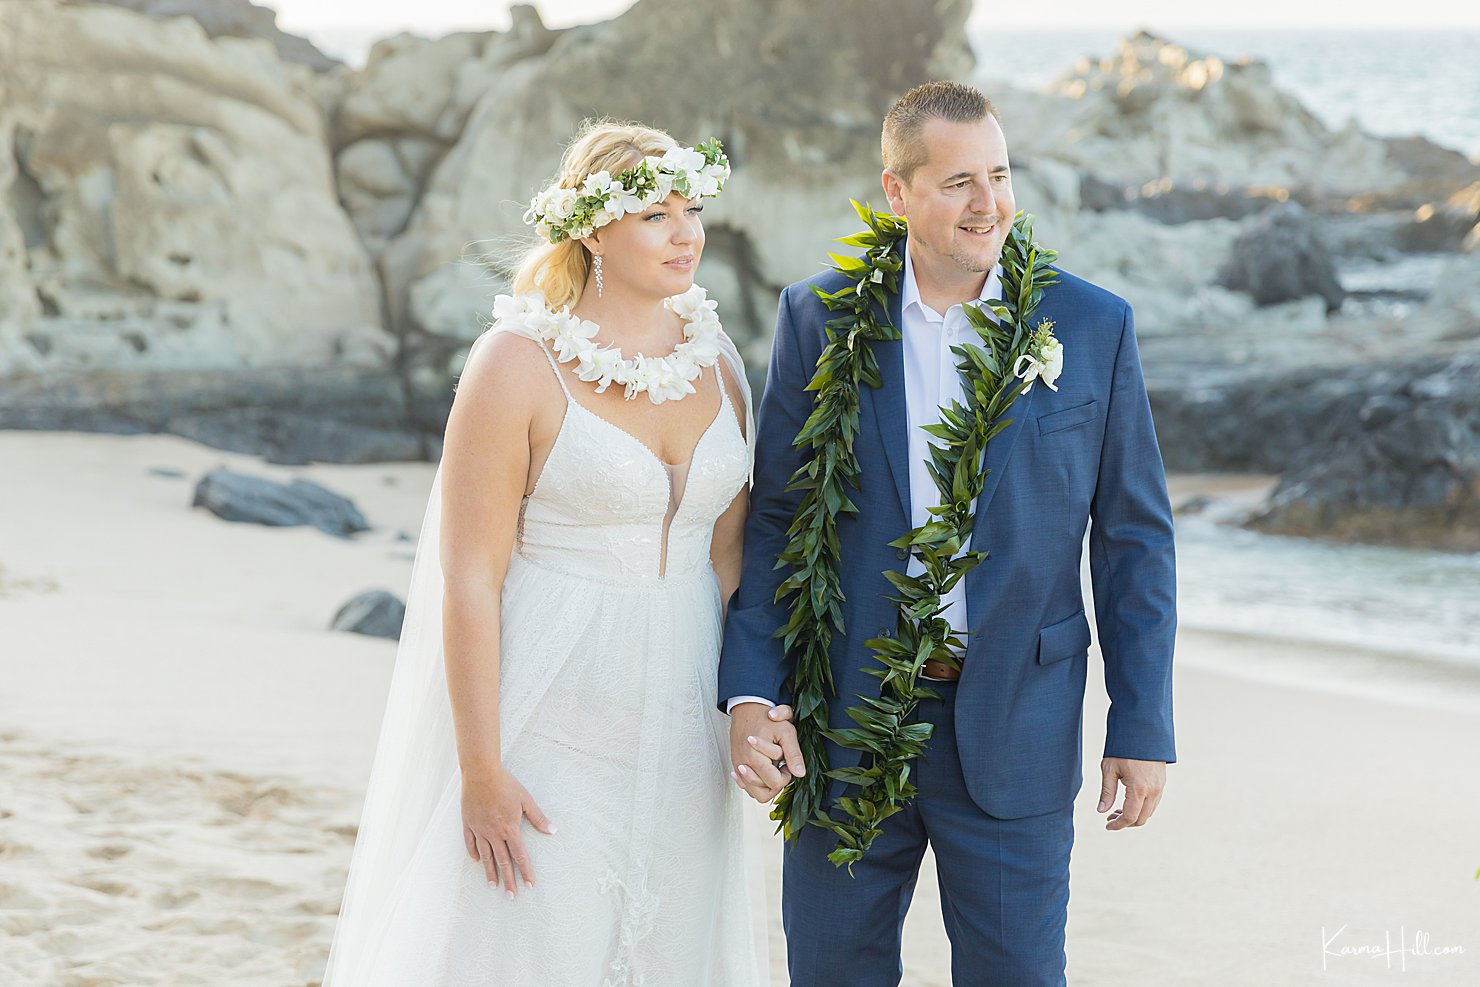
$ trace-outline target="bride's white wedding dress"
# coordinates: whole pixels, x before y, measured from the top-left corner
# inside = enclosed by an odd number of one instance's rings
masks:
[[[722,599],[709,553],[713,526],[747,480],[751,458],[727,389],[720,383],[721,406],[685,464],[667,465],[637,438],[580,404],[540,341],[568,400],[563,422],[532,494],[524,499],[501,602],[500,721],[503,762],[557,826],[554,836],[523,826],[536,884],[510,901],[466,852],[444,672],[424,667],[417,682],[394,680],[325,987],[513,987],[702,987],[755,987],[763,982],[764,930],[754,920],[742,832],[742,794],[730,779],[727,718],[715,707]],[[401,647],[442,648],[425,637],[433,615],[422,612],[420,628],[404,627]],[[426,579],[437,555],[424,530],[412,583]],[[397,695],[420,694],[399,712]],[[429,517],[439,494],[440,468]]]

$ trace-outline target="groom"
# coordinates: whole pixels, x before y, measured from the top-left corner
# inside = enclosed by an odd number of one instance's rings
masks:
[[[1111,831],[1143,825],[1156,809],[1174,753],[1171,692],[1176,587],[1171,513],[1129,306],[1118,296],[1054,267],[1058,273],[1031,319],[1051,319],[1065,358],[1053,391],[1039,379],[1006,410],[1012,423],[989,441],[969,549],[989,554],[943,597],[945,616],[966,646],[958,665],[929,661],[921,676],[942,698],[922,701],[919,716],[935,725],[925,753],[911,765],[917,796],[891,818],[852,872],[826,859],[838,838],[820,826],[806,825],[783,862],[783,910],[791,983],[797,987],[898,985],[901,930],[926,844],[936,855],[954,984],[1002,987],[1062,986],[1074,799],[1082,784],[1082,710],[1091,636],[1080,583],[1081,546],[1087,525],[1095,615],[1110,702],[1098,811],[1108,811],[1122,785],[1125,799],[1106,824]],[[832,729],[854,727],[844,710],[881,690],[865,639],[892,634],[897,616],[886,568],[920,574],[921,563],[887,543],[926,521],[939,496],[928,469],[927,432],[953,398],[965,402],[950,346],[976,340],[961,304],[1001,296],[1002,248],[1016,211],[1005,139],[994,105],[970,86],[938,81],[911,90],[894,104],[882,125],[883,183],[891,210],[907,219],[898,292],[888,295],[887,315],[903,339],[873,342],[883,386],[859,388],[857,514],[840,520],[843,633],[835,634],[828,654],[837,692],[829,702]],[[794,667],[775,632],[788,622],[788,605],[772,602],[788,570],[774,568],[802,494],[785,490],[803,455],[792,443],[812,410],[814,392],[805,389],[827,340],[823,324],[836,317],[811,290],[836,291],[852,282],[831,270],[786,288],[781,297],[766,389],[759,409],[757,454],[741,584],[728,610],[719,674],[719,703],[730,712],[734,777],[753,797],[768,802],[802,765],[790,716]],[[858,754],[828,742],[829,769],[858,764]],[[856,786],[833,780],[828,797],[856,794]]]

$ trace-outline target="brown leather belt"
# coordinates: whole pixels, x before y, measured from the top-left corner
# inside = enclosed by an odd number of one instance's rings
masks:
[[[922,666],[922,675],[929,678],[951,681],[959,680],[961,674],[960,670],[951,667],[943,662],[933,659],[927,659]]]

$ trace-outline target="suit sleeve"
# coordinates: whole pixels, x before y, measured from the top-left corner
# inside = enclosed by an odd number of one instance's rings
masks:
[[[803,493],[785,491],[803,456],[791,443],[813,410],[813,393],[804,389],[816,367],[805,360],[791,302],[792,292],[809,290],[805,285],[794,285],[783,291],[779,303],[766,384],[757,417],[757,442],[754,478],[744,536],[744,558],[740,583],[729,604],[718,671],[718,706],[724,711],[729,698],[745,695],[767,697],[783,705],[791,702],[787,679],[792,670],[781,639],[773,635],[788,622],[788,606],[774,602],[775,592],[789,572],[774,566],[787,541],[787,532]]]
[[[1113,372],[1096,489],[1091,505],[1090,562],[1095,612],[1109,700],[1104,756],[1174,762],[1172,663],[1176,624],[1176,594],[1173,525],[1162,460],[1155,432],[1136,339],[1132,309],[1126,304]]]

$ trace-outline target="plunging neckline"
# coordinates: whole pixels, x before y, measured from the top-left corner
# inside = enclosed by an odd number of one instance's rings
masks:
[[[688,458],[678,463],[669,463],[661,458],[648,444],[626,429],[586,407],[572,397],[567,398],[568,403],[573,405],[590,416],[630,439],[652,457],[652,459],[669,471],[691,465],[700,446],[718,421],[728,402],[723,392],[724,384],[720,381],[721,403],[708,425],[698,438]]]
[[[536,493],[564,433],[570,405],[628,439],[662,469],[668,484],[669,503],[661,525],[658,579],[665,579],[667,572],[667,553],[670,528],[686,501],[689,487],[686,468],[683,492],[675,495],[675,470],[686,467],[691,467],[701,447],[720,420],[729,402],[722,376],[716,371],[721,400],[714,416],[696,441],[687,459],[675,465],[664,460],[645,442],[629,431],[583,405],[567,392],[567,414],[563,418],[533,491],[525,497],[525,502]]]
[[[556,373],[566,397],[567,413],[562,416],[562,420],[533,487],[521,500],[528,500],[536,495],[563,436],[569,419],[568,409],[572,406],[632,441],[667,472],[682,466],[691,465],[701,445],[720,419],[726,407],[731,405],[722,374],[716,369],[716,375],[721,394],[720,405],[704,432],[700,435],[687,459],[679,464],[671,464],[662,459],[646,443],[630,432],[588,408],[576,400],[565,383],[558,366],[547,350],[545,354]],[[740,428],[737,415],[735,416],[737,432]],[[541,349],[545,349],[544,344],[540,341]]]

